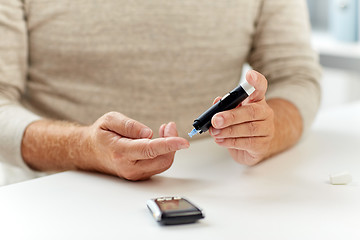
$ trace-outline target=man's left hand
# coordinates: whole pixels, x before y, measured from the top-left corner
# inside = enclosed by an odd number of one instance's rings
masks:
[[[221,146],[227,147],[234,160],[245,165],[254,165],[266,158],[270,156],[270,146],[275,134],[274,112],[265,99],[265,95],[267,88],[267,80],[263,75],[251,69],[246,75],[246,79],[250,85],[254,86],[255,92],[251,95],[240,105],[237,108],[215,114],[212,119],[212,127],[210,129],[210,134],[215,138],[215,142]],[[214,102],[215,103],[221,99],[219,96]]]

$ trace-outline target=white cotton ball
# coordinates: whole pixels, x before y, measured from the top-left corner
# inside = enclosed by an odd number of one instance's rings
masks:
[[[341,172],[330,174],[330,183],[334,185],[345,185],[351,182],[352,181],[352,177],[349,172],[345,171],[344,171],[342,172]]]

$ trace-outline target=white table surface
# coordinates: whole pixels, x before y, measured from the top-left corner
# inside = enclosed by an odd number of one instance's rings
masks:
[[[324,111],[319,114],[312,131],[308,137],[293,148],[254,167],[248,167],[235,163],[229,156],[226,150],[219,147],[209,139],[192,142],[190,149],[178,152],[173,167],[164,173],[142,182],[131,182],[100,174],[79,172],[66,172],[0,188],[0,239],[177,239],[318,239],[360,239],[360,102],[335,109]],[[146,202],[149,198],[172,195],[185,196],[204,210],[206,217],[198,223],[178,226],[160,226],[152,218],[146,206]],[[353,181],[347,185],[331,185],[328,180],[329,173],[337,172],[347,170],[353,175]]]

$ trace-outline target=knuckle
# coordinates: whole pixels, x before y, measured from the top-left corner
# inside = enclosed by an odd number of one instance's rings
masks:
[[[142,150],[143,155],[147,158],[151,159],[156,157],[157,155],[157,153],[150,143],[149,143],[145,145]]]
[[[228,129],[227,127],[227,134],[228,136],[232,136],[234,134],[234,130],[233,127],[229,127]]]
[[[248,108],[248,114],[250,115],[251,119],[256,119],[257,113],[258,115],[258,110],[256,106],[254,105],[256,104],[250,104]]]
[[[165,145],[166,152],[173,152],[174,151],[174,147],[172,145],[168,144]]]
[[[248,127],[248,129],[250,136],[255,136],[257,134],[258,128],[257,124],[254,122],[249,122]]]
[[[116,112],[109,112],[105,114],[104,117],[104,121],[109,122],[113,121],[116,115]]]
[[[127,132],[128,133],[132,132],[135,127],[135,123],[136,124],[134,120],[130,119],[126,119],[124,123],[124,127]]]
[[[236,120],[236,115],[234,111],[230,111],[227,117],[227,118],[230,123],[234,123]],[[225,120],[226,122],[226,117]]]
[[[238,146],[238,143],[237,138],[231,138],[233,139],[229,139],[229,141],[230,145],[234,147]]]

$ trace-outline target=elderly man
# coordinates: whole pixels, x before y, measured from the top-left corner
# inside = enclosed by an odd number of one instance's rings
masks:
[[[320,96],[319,81],[320,73],[316,57],[309,44],[310,33],[305,0],[273,0],[187,1],[182,0],[168,1],[162,0],[144,1],[112,0],[108,1],[92,0],[87,1],[71,0],[52,1],[46,0],[0,0],[0,161],[17,166],[27,178],[34,177],[37,173],[75,169],[103,172],[132,180],[146,179],[169,168],[173,162],[175,151],[189,147],[189,142],[185,137],[194,119],[210,106],[213,98],[232,89],[238,84],[243,64],[247,62],[254,70],[247,73],[246,78],[256,89],[255,93],[238,108],[217,114],[213,117],[210,132],[217,144],[228,148],[231,155],[239,163],[253,165],[293,145],[307,132],[318,108]],[[153,132],[159,128],[156,138]]]

